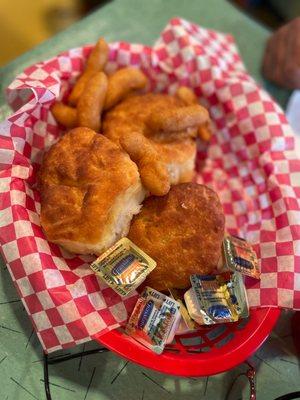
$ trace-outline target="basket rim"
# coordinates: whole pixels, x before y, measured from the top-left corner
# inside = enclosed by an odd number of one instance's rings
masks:
[[[102,335],[96,335],[94,339],[118,355],[141,366],[166,374],[184,377],[200,377],[214,375],[224,372],[235,367],[244,361],[260,347],[270,334],[281,313],[280,309],[276,307],[251,309],[249,321],[243,328],[235,331],[234,338],[222,347],[208,352],[198,353],[186,353],[182,354],[164,350],[162,355],[157,355],[118,330],[113,330]]]

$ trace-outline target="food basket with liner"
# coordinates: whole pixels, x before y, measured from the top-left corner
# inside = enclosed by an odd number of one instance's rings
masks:
[[[44,152],[62,133],[49,110],[53,102],[66,96],[83,66],[92,46],[87,46],[67,51],[54,58],[27,68],[8,88],[7,98],[15,113],[0,125],[0,204],[2,216],[0,230],[1,250],[17,289],[46,353],[80,344],[88,340],[95,340],[121,356],[141,365],[168,374],[199,377],[220,373],[241,363],[259,347],[268,336],[277,320],[281,308],[300,309],[300,162],[294,154],[294,137],[281,109],[255,82],[246,72],[231,36],[208,30],[175,17],[168,24],[153,47],[119,42],[111,44],[107,72],[129,65],[141,68],[150,80],[150,91],[174,93],[179,85],[192,87],[200,101],[209,109],[215,127],[210,146],[198,145],[195,181],[212,187],[219,195],[225,212],[227,232],[243,237],[253,244],[260,260],[262,273],[260,282],[247,277],[246,286],[251,309],[249,318],[235,323],[214,326],[176,337],[161,355],[156,355],[123,333],[123,327],[137,299],[136,292],[123,300],[95,276],[88,266],[95,257],[73,255],[46,240],[39,221],[39,194],[35,185],[37,172]]]

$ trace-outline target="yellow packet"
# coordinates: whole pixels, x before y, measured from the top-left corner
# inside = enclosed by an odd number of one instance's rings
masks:
[[[191,317],[184,302],[184,291],[172,288],[168,288],[169,292],[172,298],[178,302],[180,306],[179,310],[182,318],[186,325],[190,330],[195,330],[200,327],[199,326]]]
[[[256,254],[253,249],[251,245],[243,239],[238,237],[233,236],[229,236],[224,238],[223,245],[223,253],[225,264],[229,270],[234,271],[240,272],[241,274],[249,276],[256,279],[260,279],[260,268]]]
[[[239,318],[239,314],[235,305],[233,302],[233,298],[227,285],[231,275],[230,273],[223,273],[225,274],[213,275],[202,275],[194,274],[190,276],[194,297],[197,302],[197,312],[193,310],[197,318],[196,321],[200,324],[209,325],[217,323],[236,322]],[[194,318],[192,314],[192,318]]]
[[[131,241],[127,238],[122,238],[113,246],[96,259],[90,266],[91,268],[101,279],[121,296],[126,296],[136,289],[144,281],[146,277],[156,266],[156,262]]]

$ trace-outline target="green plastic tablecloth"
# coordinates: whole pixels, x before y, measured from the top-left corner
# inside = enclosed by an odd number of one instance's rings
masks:
[[[0,100],[0,118],[6,116],[9,111],[5,104],[3,91],[13,78],[27,66],[50,57],[63,50],[90,42],[94,42],[102,34],[108,41],[123,40],[151,45],[171,17],[180,16],[208,28],[230,33],[235,37],[243,59],[250,73],[263,84],[260,73],[260,63],[268,31],[235,9],[224,0],[154,0],[148,1],[116,0],[106,4],[101,8],[76,24],[13,61],[1,69],[0,76],[1,93]],[[108,353],[65,363],[50,367],[50,378],[53,400],[93,400],[115,399],[122,400],[141,399],[148,400],[161,399],[224,399],[225,393],[232,380],[245,366],[215,377],[196,379],[177,379],[146,370],[125,361],[112,354]],[[7,269],[2,261],[0,263],[0,400],[21,400],[46,399],[43,388],[42,351],[25,311],[14,288]],[[289,314],[283,314],[281,322],[268,341],[254,357],[252,361],[258,370],[258,399],[272,399],[284,393],[299,389],[299,369],[292,345],[289,327]],[[269,85],[270,92],[284,105],[288,94]],[[247,393],[246,384],[241,382],[234,398],[238,399]],[[97,346],[96,344],[90,343],[71,351],[86,349]]]

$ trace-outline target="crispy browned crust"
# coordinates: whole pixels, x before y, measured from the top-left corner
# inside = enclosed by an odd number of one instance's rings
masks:
[[[221,244],[223,239],[225,219],[222,206],[216,193],[206,186],[193,183],[186,183],[173,186],[168,194],[162,197],[151,197],[146,200],[140,213],[132,221],[128,237],[157,262],[157,266],[147,279],[146,284],[158,290],[164,290],[168,288],[186,288],[190,286],[190,275],[194,273],[205,274],[211,273],[216,266],[221,253]]]
[[[127,135],[123,136],[120,141],[123,149],[129,154],[131,159],[137,164],[143,185],[154,195],[160,196],[168,193],[170,186],[169,174],[165,164],[160,159],[159,153],[154,148],[150,141],[142,135],[134,132],[128,132]]]
[[[179,107],[168,109],[161,110],[157,112],[151,114],[146,123],[153,132],[162,132],[166,135],[170,132],[179,132],[181,133],[189,128],[193,127],[197,127],[209,120],[209,116],[208,112],[205,108],[198,104],[194,104],[190,105],[186,105],[185,107]]]
[[[129,67],[125,68],[121,68],[108,77],[108,88],[105,103],[104,109],[108,110],[117,104],[129,94],[134,90],[143,89],[147,84],[148,80],[141,70],[133,67]]]
[[[178,107],[184,107],[185,103],[180,99],[169,95],[149,93],[145,95],[133,95],[128,97],[115,107],[104,115],[103,126],[103,134],[119,145],[120,138],[128,132],[137,132],[143,134],[149,138],[159,153],[161,161],[168,163],[183,163],[194,158],[196,150],[196,143],[192,138],[188,138],[177,136],[177,140],[172,136],[168,142],[168,137],[164,137],[161,141],[162,135],[157,137],[158,141],[152,136],[146,123],[151,114]]]
[[[107,90],[107,79],[106,75],[102,72],[97,72],[86,84],[82,94],[79,99],[77,106],[77,118],[79,127],[87,127],[97,132],[99,131],[101,124],[101,119],[100,119],[104,103]]]
[[[49,240],[58,243],[65,240],[92,244],[98,242],[108,223],[108,214],[115,201],[117,196],[121,194],[132,185],[139,181],[139,174],[136,165],[130,160],[129,156],[108,139],[87,128],[75,128],[67,133],[55,144],[51,148],[45,156],[39,174],[39,186],[41,194],[41,224]]]
[[[75,107],[84,89],[86,84],[92,77],[96,73],[103,70],[106,64],[108,58],[109,48],[107,44],[103,38],[99,38],[97,42],[91,52],[87,60],[85,68],[83,72],[80,76],[76,82],[68,99],[69,104]]]

